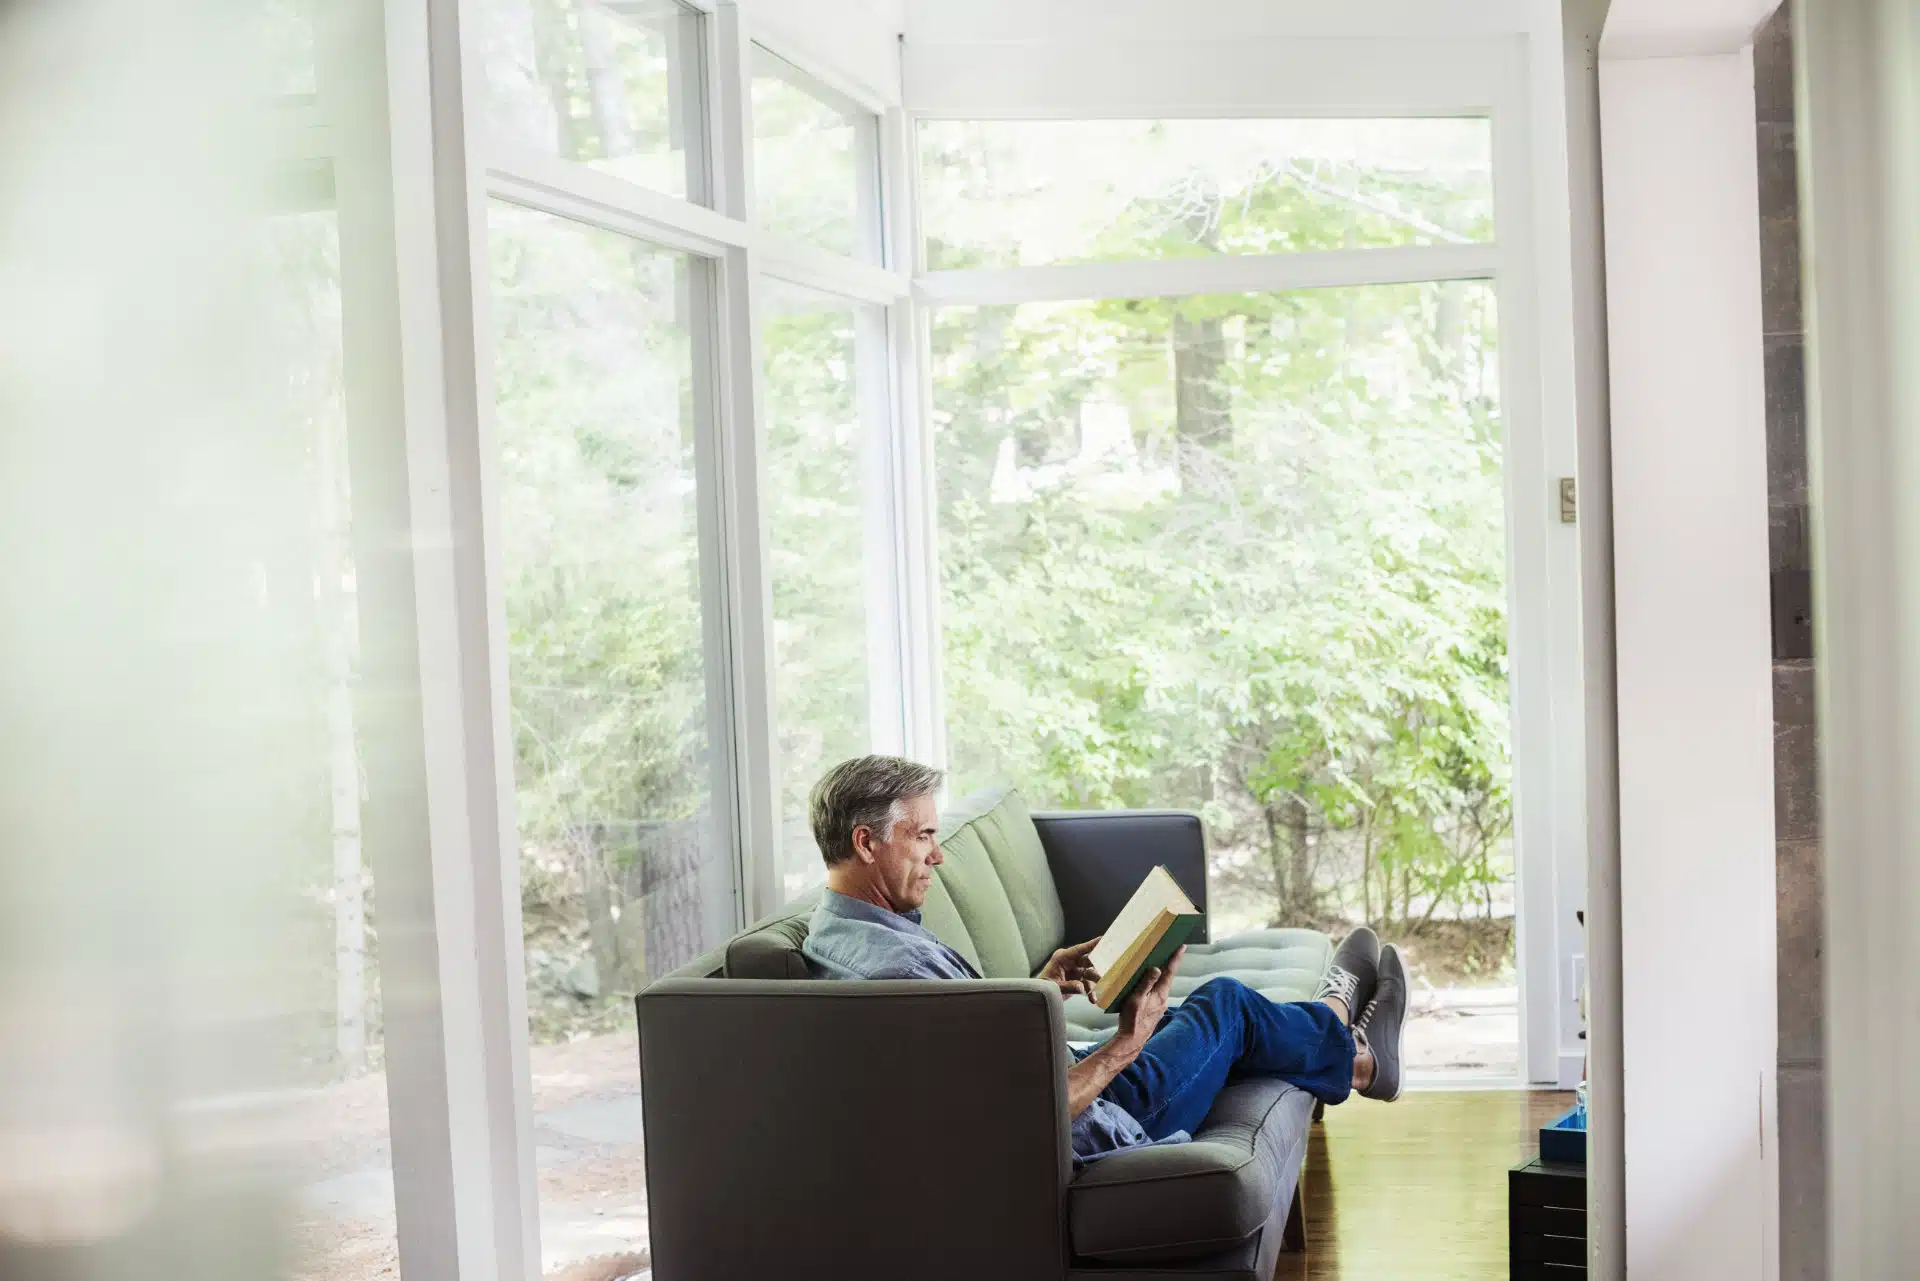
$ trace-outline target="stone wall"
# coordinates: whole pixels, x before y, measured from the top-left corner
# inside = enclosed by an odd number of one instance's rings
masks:
[[[1789,7],[1784,5],[1755,40],[1755,74],[1758,129],[1771,568],[1773,588],[1777,914],[1778,924],[1778,1077],[1780,1204],[1780,1275],[1783,1281],[1827,1281],[1826,1243],[1825,1076],[1823,1037],[1823,904],[1811,615],[1807,437],[1793,81],[1793,43]]]

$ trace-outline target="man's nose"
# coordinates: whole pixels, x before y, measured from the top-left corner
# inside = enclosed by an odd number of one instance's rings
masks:
[[[944,863],[944,854],[939,844],[936,841],[933,845],[931,854],[928,860],[929,866],[936,866]]]

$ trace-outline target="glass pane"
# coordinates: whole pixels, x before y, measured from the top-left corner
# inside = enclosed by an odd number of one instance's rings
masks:
[[[957,792],[1008,781],[1039,807],[1194,807],[1208,818],[1215,936],[1275,922],[1339,930],[1364,919],[1406,946],[1421,996],[1407,1051],[1409,1064],[1517,1072],[1503,487],[1494,291],[1486,283],[1467,282],[1156,300],[951,309],[936,313],[932,345],[948,736]]]
[[[919,125],[921,212],[928,268],[946,269],[1491,241],[1493,234],[1490,122],[1484,118],[1420,119],[1258,119],[924,121]]]
[[[757,219],[762,226],[835,252],[869,261],[879,261],[879,213],[878,122],[872,114],[826,90],[790,64],[755,45],[751,88],[754,140],[754,182]]]
[[[487,126],[492,141],[585,163],[666,195],[705,200],[704,184],[699,178],[702,107],[699,17],[671,0],[481,0],[477,7],[489,95]]]
[[[781,753],[784,889],[789,899],[824,880],[825,868],[809,830],[807,792],[827,766],[875,748],[870,707],[873,689],[869,600],[884,583],[870,554],[886,533],[873,527],[880,491],[876,425],[884,424],[884,363],[885,319],[878,310],[774,281],[763,286],[767,474],[779,748]]]
[[[519,827],[536,1144],[541,1156],[541,1233],[546,1266],[646,1246],[647,1222],[632,994],[645,983],[697,956],[731,912],[731,860],[715,829],[702,620],[690,306],[694,266],[687,257],[547,215],[497,203],[489,211],[501,517]]]
[[[298,967],[286,980],[293,1006],[305,1012],[296,1047],[307,1088],[292,1111],[303,1183],[295,1203],[293,1275],[301,1281],[373,1281],[397,1268],[397,1240],[384,1073],[378,941],[370,873],[361,841],[362,767],[354,717],[359,669],[359,627],[347,458],[338,218],[324,200],[265,219],[261,263],[267,311],[262,320],[278,367],[287,372],[284,425],[305,443],[307,523],[312,562],[298,570],[310,609],[313,704],[306,709],[299,802],[303,836],[297,900],[305,905],[288,943]],[[281,185],[316,192],[330,184],[323,180]]]

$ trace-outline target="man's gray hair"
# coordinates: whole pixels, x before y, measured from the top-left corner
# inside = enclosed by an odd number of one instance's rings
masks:
[[[826,863],[831,867],[855,856],[854,830],[864,825],[879,839],[889,839],[893,824],[901,819],[905,801],[937,793],[944,779],[943,771],[898,757],[871,755],[845,761],[829,769],[813,788],[809,798],[809,816],[814,837]]]

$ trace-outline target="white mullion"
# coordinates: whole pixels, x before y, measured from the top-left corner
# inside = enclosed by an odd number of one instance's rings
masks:
[[[927,311],[913,300],[903,300],[892,309],[889,326],[895,336],[896,470],[897,555],[901,605],[900,630],[908,701],[908,752],[918,760],[944,767],[947,763],[941,640],[941,609],[937,519],[938,500],[929,384],[922,361],[928,349]]]
[[[763,231],[755,232],[756,262],[764,273],[814,290],[886,307],[911,292],[913,282],[903,273],[899,273],[823,250],[791,237]]]
[[[485,393],[483,185],[466,134],[478,82],[456,0],[355,0],[324,9],[322,70],[335,118],[355,563],[362,623],[361,746],[368,756],[365,834],[379,896],[389,1113],[401,1266],[406,1275],[462,1281],[517,1281],[538,1272],[538,1238],[504,643]]]
[[[745,246],[752,234],[744,221],[677,198],[664,195],[591,168],[524,148],[496,147],[490,153],[487,178],[490,193],[521,205],[705,257],[719,257],[729,248]]]
[[[885,309],[865,304],[854,309],[855,386],[860,446],[860,484],[865,576],[865,618],[868,641],[869,750],[898,755],[907,752],[906,705],[903,652],[898,624],[902,604],[895,549],[899,542],[894,436],[891,430],[895,405],[891,339],[892,319]]]
[[[1555,592],[1571,585],[1554,582],[1555,561],[1578,555],[1574,527],[1562,525],[1550,497],[1549,451],[1539,375],[1538,311],[1532,272],[1524,266],[1495,285],[1500,344],[1500,408],[1502,424],[1510,678],[1509,709],[1513,770],[1516,917],[1515,950],[1520,986],[1520,1067],[1523,1082],[1560,1083],[1559,942],[1555,848],[1556,779],[1563,765],[1555,730],[1556,657]],[[1528,264],[1532,235],[1528,140],[1524,109],[1518,106],[1492,118],[1496,235],[1514,249],[1517,262]]]
[[[933,305],[980,305],[1113,298],[1171,297],[1488,278],[1497,274],[1503,258],[1495,244],[1394,247],[1268,255],[1226,255],[1210,258],[1139,260],[976,270],[939,271],[920,274],[913,283],[917,296]]]
[[[733,802],[737,819],[737,853],[747,917],[757,919],[782,906],[779,816],[780,764],[776,741],[772,612],[764,476],[761,377],[754,283],[757,256],[750,243],[729,248],[721,259],[719,302],[721,399],[720,460],[724,472],[721,551],[726,570],[726,617],[731,667],[730,709],[733,738]],[[731,219],[746,222],[753,206],[749,48],[738,3],[720,0],[709,25],[713,184],[717,210]]]
[[[896,535],[893,547],[897,630],[905,705],[907,755],[929,763],[945,764],[940,678],[936,521],[937,491],[933,480],[928,391],[923,362],[926,349],[923,307],[911,294],[895,302],[888,313],[893,376],[892,505]],[[883,116],[881,137],[887,261],[917,269],[920,257],[917,198],[918,168],[913,119],[901,109]]]
[[[737,391],[728,377],[731,338],[727,326],[728,266],[724,260],[688,260],[686,311],[690,321],[694,368],[693,403],[703,669],[707,698],[710,774],[716,847],[731,853],[741,848],[742,814],[735,800],[741,793],[739,736],[734,714],[739,686],[731,588],[735,577],[729,554],[728,515],[734,504],[729,492],[729,452],[724,435]],[[702,867],[702,944],[727,936],[743,922],[745,894],[736,858]]]

